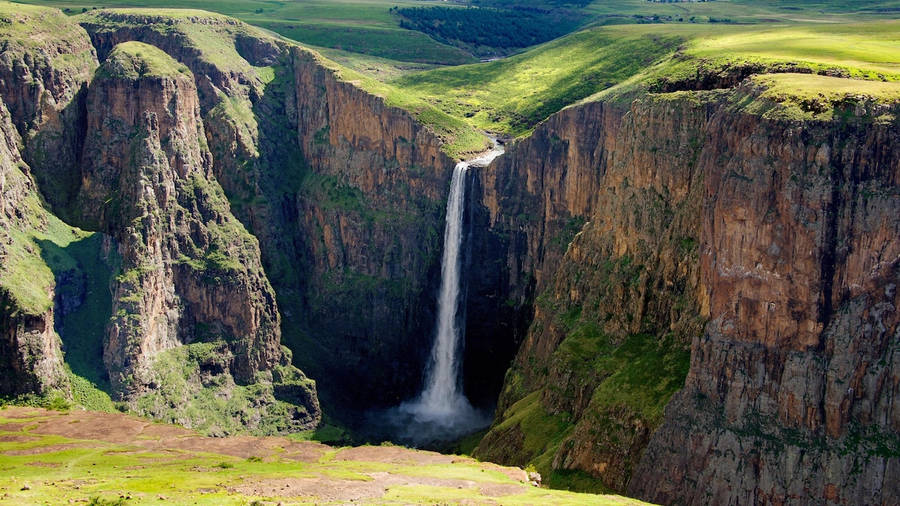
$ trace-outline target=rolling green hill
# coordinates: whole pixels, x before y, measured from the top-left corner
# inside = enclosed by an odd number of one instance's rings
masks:
[[[878,88],[877,97],[890,98],[892,86],[873,86],[872,81],[900,81],[900,21],[876,22],[825,25],[809,24],[771,25],[689,25],[685,24],[623,25],[592,28],[565,37],[504,60],[407,74],[391,80],[392,85],[470,123],[475,128],[513,136],[525,135],[539,122],[566,106],[584,99],[620,97],[625,100],[638,92],[690,89],[701,75],[711,83],[704,87],[729,87],[737,83],[732,80],[752,74],[782,73],[825,74],[841,78],[840,89],[848,90],[857,87],[863,94]],[[796,89],[797,94],[818,93],[832,88],[836,83],[809,76],[805,79],[795,76],[792,82],[805,87]],[[758,81],[762,86],[778,81],[782,96],[786,91],[783,79]]]
[[[425,33],[441,33],[424,27],[419,31],[401,28],[402,17],[390,8],[451,7],[458,4],[428,0],[298,0],[294,1],[232,0],[213,2],[206,0],[21,0],[21,2],[57,7],[72,15],[91,9],[114,7],[181,8],[203,9],[229,15],[308,45],[342,50],[405,62],[457,65],[476,61],[469,51],[479,52],[468,43],[453,41],[467,50],[440,42]],[[593,25],[648,23],[696,24],[797,22],[847,22],[855,20],[876,20],[900,16],[900,1],[893,0],[837,2],[793,0],[789,2],[748,0],[662,3],[645,0],[625,0],[582,2],[527,2],[520,0],[492,0],[475,3],[482,6],[509,9],[537,7],[546,14],[547,23],[557,24],[566,19],[566,31]]]

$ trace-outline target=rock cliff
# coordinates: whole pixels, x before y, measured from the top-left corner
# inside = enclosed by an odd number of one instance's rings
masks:
[[[33,206],[22,211],[31,222],[12,224],[37,246],[25,251],[37,256],[35,267],[49,276],[42,302],[43,334],[45,358],[63,369],[54,324],[63,335],[67,361],[80,385],[89,376],[94,388],[104,389],[137,411],[216,433],[247,429],[263,432],[304,430],[317,425],[320,415],[314,383],[291,365],[291,352],[280,345],[280,317],[274,293],[262,267],[258,242],[235,218],[219,184],[204,128],[201,101],[192,71],[156,47],[138,43],[104,45],[95,40],[104,64],[97,69],[97,53],[87,32],[57,10],[29,7],[6,18],[4,66],[0,71],[3,98],[17,104],[11,117],[23,140],[22,162],[11,166],[26,176],[8,179],[10,183],[35,177],[37,187],[56,212],[85,229],[103,231],[103,240],[86,239],[94,234],[69,228],[45,210],[31,183]],[[81,328],[66,316],[98,302],[102,308],[106,272],[116,273],[109,283],[110,323]],[[248,84],[210,67],[197,81],[207,83],[206,92],[215,96],[213,82],[230,84],[246,99]],[[7,304],[3,322],[11,337],[22,326],[15,305]],[[27,384],[24,373],[15,393],[46,390],[43,386]],[[178,40],[185,55],[200,53],[190,41]],[[266,51],[246,42],[240,46],[250,53]],[[88,257],[100,255],[111,259],[105,266]],[[75,255],[89,244],[97,252]],[[55,376],[40,369],[48,384]],[[36,334],[37,324],[28,324],[28,332]],[[6,195],[12,210],[14,193]],[[104,367],[97,370],[101,350]]]
[[[421,373],[431,335],[445,195],[454,162],[441,152],[441,140],[404,111],[342,79],[332,65],[307,50],[280,42],[233,20],[204,12],[178,19],[134,10],[94,12],[81,19],[102,58],[117,43],[133,40],[155,45],[189,68],[194,75],[207,142],[213,155],[212,171],[223,188],[236,216],[260,241],[263,262],[283,313],[283,341],[294,350],[294,362],[320,382],[320,394],[339,413],[393,404],[414,394],[421,383]],[[209,36],[227,45],[211,45]]]
[[[690,370],[684,387],[667,408],[664,424],[654,435],[628,490],[651,501],[684,503],[815,502],[838,504],[889,504],[900,495],[900,412],[896,407],[900,334],[897,287],[900,274],[900,185],[900,142],[895,123],[876,119],[885,112],[864,104],[843,105],[839,121],[823,122],[765,121],[754,115],[723,111],[710,119],[708,141],[698,161],[704,174],[700,245],[701,304],[711,321],[692,341]]]
[[[663,503],[723,503],[811,501],[883,503],[896,495],[897,429],[892,400],[897,382],[893,353],[898,336],[896,308],[898,176],[896,127],[882,109],[865,103],[841,106],[833,121],[789,121],[747,111],[755,90],[744,84],[734,90],[683,92],[644,96],[627,106],[615,101],[584,104],[559,113],[480,175],[485,184],[482,199],[495,234],[510,237],[500,257],[510,271],[534,275],[508,289],[529,301],[529,282],[534,288],[534,319],[505,381],[494,426],[475,451],[479,456],[519,464],[534,462],[552,485],[580,488],[605,487]],[[587,220],[564,251],[552,251],[553,233],[574,217]]]
[[[188,343],[219,343],[198,362],[199,370],[220,378],[203,378],[206,383],[236,382],[243,385],[261,382],[271,390],[271,371],[288,365],[280,347],[280,323],[274,294],[262,269],[257,242],[231,214],[224,194],[212,175],[212,158],[207,148],[198,98],[191,72],[156,47],[137,42],[121,43],[106,57],[90,87],[87,99],[88,116],[78,205],[84,225],[102,230],[116,239],[122,263],[113,287],[113,315],[103,356],[115,394],[135,402],[164,383],[156,355]],[[312,386],[299,375],[295,390],[303,410],[293,417],[300,429],[316,424],[318,411]],[[193,392],[182,392],[184,402],[194,398]],[[141,409],[153,411],[162,407],[141,404]]]
[[[85,88],[98,64],[96,53],[84,30],[58,10],[24,5],[5,4],[0,10],[0,92],[23,142],[22,156],[32,168],[35,179],[42,189],[44,196],[55,212],[65,217],[78,184],[78,158],[80,154],[83,125],[83,102]]]
[[[57,291],[53,267],[59,272],[71,259],[54,244],[71,240],[74,232],[44,208],[45,200],[63,213],[77,184],[76,167],[79,145],[80,104],[86,84],[97,65],[97,59],[86,33],[58,10],[8,4],[0,6],[0,119],[0,257],[0,328],[2,332],[2,377],[0,391],[3,395],[19,395],[32,393],[69,395],[60,339],[55,330],[57,322],[54,305]],[[49,188],[48,197],[39,193],[38,186]]]
[[[394,404],[414,394],[420,385],[424,361],[432,336],[434,292],[439,267],[445,199],[454,162],[441,152],[441,141],[403,110],[385,105],[384,100],[339,79],[332,70],[322,66],[312,54],[298,48],[291,54],[296,86],[296,115],[298,139],[308,170],[296,198],[296,218],[304,238],[300,245],[305,259],[303,283],[298,285],[304,298],[313,353],[303,367],[312,370],[331,369],[335,388],[343,394],[338,403],[363,407]]]
[[[686,372],[689,341],[703,327],[698,304],[699,270],[697,263],[699,199],[702,175],[697,169],[702,127],[709,112],[706,105],[691,101],[645,100],[629,105],[593,103],[560,112],[481,174],[484,190],[482,202],[490,214],[494,233],[511,236],[508,249],[501,251],[509,271],[527,275],[512,286],[513,300],[533,304],[534,318],[506,377],[495,424],[476,451],[479,456],[522,464],[534,462],[553,486],[574,486],[579,472],[591,474],[608,488],[623,490],[654,428],[661,422],[662,410],[672,393],[680,387]]]
[[[13,396],[31,393],[49,394],[54,391],[65,391],[68,387],[68,380],[65,375],[59,338],[54,329],[54,314],[53,310],[54,284],[33,267],[42,262],[41,251],[34,238],[48,227],[47,218],[41,211],[36,189],[29,169],[19,154],[20,140],[4,102],[0,99],[0,395]]]

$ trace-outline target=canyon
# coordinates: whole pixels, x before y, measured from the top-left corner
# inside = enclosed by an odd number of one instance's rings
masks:
[[[463,263],[459,288],[465,291],[461,391],[476,408],[496,413],[472,454],[480,459],[537,469],[551,487],[612,491],[663,504],[827,502],[833,504],[890,504],[900,496],[900,333],[897,286],[900,281],[900,105],[866,98],[832,103],[833,118],[798,118],[777,114],[785,105],[766,96],[744,66],[724,75],[655,83],[653,90],[595,97],[556,112],[487,165],[470,167],[461,215]],[[80,403],[106,394],[110,406],[217,435],[292,433],[316,428],[324,416],[358,431],[366,413],[399,405],[421,392],[438,317],[446,202],[456,161],[444,151],[447,140],[412,112],[392,104],[319,54],[224,16],[199,11],[97,10],[69,18],[52,8],[3,10],[0,67],[0,393],[57,395]]]

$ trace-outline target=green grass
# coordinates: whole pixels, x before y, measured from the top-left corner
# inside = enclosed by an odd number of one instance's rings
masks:
[[[858,71],[857,76],[879,79],[900,80],[900,22],[857,23],[842,25],[807,25],[771,28],[750,27],[737,30],[733,33],[707,37],[699,36],[685,53],[697,58],[719,58],[726,57],[739,60],[758,60],[776,62],[805,62],[827,68],[835,68]]]
[[[828,0],[817,2],[802,0],[783,1],[779,0],[744,0],[664,3],[641,0],[616,0],[612,1],[596,0],[582,10],[598,20],[631,20],[635,16],[670,18],[675,21],[689,22],[706,23],[711,19],[728,19],[740,23],[800,22],[812,19],[821,22],[843,22],[856,19],[881,19],[892,14],[876,11],[880,8],[899,7],[900,3],[895,0],[885,0],[872,2],[859,0],[853,1]]]
[[[74,403],[88,409],[111,412],[115,407],[109,393],[110,388],[103,364],[103,342],[106,332],[106,327],[112,312],[112,295],[110,288],[112,273],[118,261],[114,249],[108,255],[102,250],[102,234],[94,233],[84,238],[70,243],[63,250],[78,264],[76,274],[84,277],[84,295],[80,306],[60,320],[59,333],[62,339]]]
[[[552,472],[552,464],[553,458],[560,445],[574,428],[571,417],[568,413],[550,414],[541,402],[541,391],[537,390],[527,395],[508,408],[503,414],[500,423],[492,427],[479,447],[475,447],[474,454],[479,458],[496,459],[502,455],[513,456],[516,460],[527,462],[532,465],[544,476],[549,476]],[[509,451],[513,451],[513,455],[505,455]],[[489,447],[484,445],[489,442]]]
[[[96,75],[98,77],[135,80],[146,77],[176,77],[184,75],[193,80],[192,74],[186,66],[178,62],[157,47],[137,41],[129,41],[117,45],[102,64]]]
[[[252,67],[236,50],[234,41],[235,37],[242,33],[265,36],[259,29],[240,24],[216,23],[208,23],[203,20],[226,21],[227,17],[212,12],[181,9],[151,9],[130,8],[93,11],[73,17],[77,23],[96,25],[101,29],[114,29],[120,25],[143,26],[162,33],[178,32],[186,38],[189,44],[201,52],[201,60],[218,67],[223,71],[239,72],[249,76],[254,76],[263,81],[256,73],[256,67]],[[149,57],[159,64],[160,71],[171,70],[172,64],[167,60],[168,56],[155,54]],[[133,47],[129,54],[140,52]]]
[[[75,261],[62,250],[73,242],[86,237],[90,234],[67,225],[45,210],[35,194],[26,195],[21,210],[25,220],[17,226],[12,226],[0,232],[0,236],[6,235],[8,241],[5,260],[0,269],[0,286],[9,291],[16,303],[18,310],[34,315],[40,315],[53,307],[52,291],[55,285],[54,271],[62,271],[75,268]],[[8,179],[10,186],[14,186],[13,180],[26,178],[18,169],[8,172]]]
[[[863,81],[843,78],[804,74],[785,73],[755,76],[752,82],[764,89],[758,98],[743,106],[749,111],[759,113],[766,117],[805,120],[811,119],[829,120],[858,104],[867,103],[900,104],[900,82]],[[891,122],[896,118],[892,112],[885,112],[872,119],[876,121]]]
[[[182,2],[171,0],[134,0],[123,3],[119,0],[25,0],[25,2],[67,9],[68,14],[80,14],[83,9],[129,7],[153,9],[203,9],[234,17],[306,44],[354,50],[367,54],[405,61],[450,64],[456,64],[474,61],[472,57],[457,48],[440,43],[419,32],[400,28],[398,22],[388,9],[394,5],[407,6],[422,5],[414,0],[303,0],[290,2],[258,0],[227,0],[220,2],[210,2],[206,0],[187,0]]]
[[[427,125],[444,143],[443,150],[452,157],[459,158],[488,149],[491,142],[471,124],[436,107],[407,89],[381,82],[372,77],[342,66],[313,52],[309,55],[322,65],[332,70],[338,79],[351,83],[371,93],[384,99],[386,105],[400,108],[409,112],[419,121]]]
[[[443,112],[466,120],[473,127],[498,133],[520,136],[529,132],[537,123],[566,106],[599,91],[610,87],[640,72],[649,65],[672,52],[684,40],[680,36],[666,33],[659,35],[649,30],[631,32],[599,28],[579,32],[540,46],[522,54],[494,62],[434,70],[402,76],[391,83],[405,92],[431,104]]]
[[[158,353],[152,359],[150,373],[159,386],[130,403],[136,413],[173,423],[182,423],[206,434],[218,435],[240,433],[251,433],[265,435],[291,432],[294,428],[291,421],[295,411],[304,411],[304,407],[294,399],[286,399],[278,392],[281,387],[313,388],[314,382],[298,374],[297,370],[289,366],[277,367],[278,380],[274,381],[271,372],[261,372],[250,384],[235,384],[233,378],[227,373],[232,356],[227,343],[217,341],[191,343]],[[211,329],[198,325],[196,332],[198,339],[204,339]]]
[[[326,487],[337,488],[372,485],[374,495],[362,500],[367,503],[433,504],[440,501],[482,503],[497,497],[482,492],[482,487],[504,486],[503,504],[643,504],[623,497],[579,494],[537,488],[522,484],[491,466],[469,459],[458,459],[453,463],[394,464],[373,460],[345,460],[335,457],[341,450],[325,448],[318,460],[299,462],[285,459],[284,440],[270,440],[260,446],[259,455],[243,458],[209,451],[177,449],[169,446],[158,436],[140,434],[135,440],[115,443],[94,439],[74,439],[60,435],[39,434],[33,431],[43,421],[56,417],[60,426],[96,423],[86,414],[59,414],[18,409],[14,419],[10,410],[0,410],[0,423],[25,423],[25,427],[0,431],[0,490],[5,500],[16,503],[93,501],[98,504],[124,499],[126,504],[246,504],[257,501],[294,503],[316,501],[313,496],[292,496],[279,485],[262,486],[255,493],[237,488],[244,484],[265,483],[269,480],[325,480]],[[164,426],[156,425],[157,430],[165,430]]]
[[[813,72],[835,72],[858,79],[894,81],[900,79],[900,21],[888,21],[839,25],[742,26],[683,24],[606,26],[581,31],[501,61],[403,74],[389,81],[392,85],[450,115],[464,120],[475,128],[515,136],[526,135],[538,123],[564,107],[582,100],[620,98],[628,101],[647,90],[654,80],[691,80],[700,72],[723,72],[736,65],[754,64],[773,69],[790,65]],[[884,97],[889,87],[875,89],[870,85],[852,81],[840,86],[848,90],[858,83],[863,92],[878,91],[877,96]]]

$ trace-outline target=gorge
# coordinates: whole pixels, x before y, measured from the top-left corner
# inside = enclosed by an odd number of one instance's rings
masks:
[[[900,105],[892,72],[817,61],[696,57],[685,35],[636,34],[654,64],[549,113],[522,136],[476,159],[490,141],[431,103],[341,66],[312,50],[224,16],[200,11],[100,9],[69,17],[54,9],[0,3],[0,346],[0,393],[13,399],[56,398],[101,411],[122,410],[218,436],[296,434],[325,424],[347,430],[335,443],[357,442],[373,412],[396,416],[391,441],[422,443],[477,434],[468,451],[480,460],[537,469],[549,487],[620,493],[665,504],[768,503],[890,504],[900,497],[900,295]],[[798,79],[821,95],[797,97],[783,90]],[[859,88],[838,94],[848,80]]]
[[[456,439],[488,426],[491,418],[489,413],[476,411],[462,391],[461,352],[464,348],[465,314],[458,314],[460,305],[465,306],[466,296],[462,275],[472,261],[464,250],[467,234],[464,229],[467,199],[467,182],[470,166],[485,167],[505,151],[494,139],[494,147],[488,152],[470,160],[456,163],[451,180],[446,212],[440,283],[434,341],[426,368],[424,388],[416,399],[404,403],[388,413],[389,423],[401,431],[400,437],[416,444],[426,444],[431,441]]]

